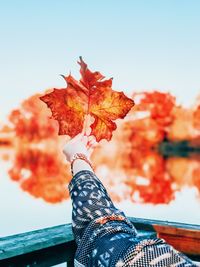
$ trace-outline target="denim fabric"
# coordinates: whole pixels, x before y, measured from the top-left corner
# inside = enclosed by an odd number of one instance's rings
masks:
[[[76,242],[78,246],[75,257],[75,267],[109,267],[134,266],[138,267],[147,266],[155,266],[159,267],[168,266],[184,267],[195,266],[186,256],[178,252],[172,247],[166,244],[164,240],[158,238],[145,240],[138,237],[137,232],[132,223],[128,220],[123,212],[115,207],[103,185],[94,173],[90,171],[84,170],[75,175],[69,185],[69,189],[72,201],[73,210],[72,211],[72,226]]]

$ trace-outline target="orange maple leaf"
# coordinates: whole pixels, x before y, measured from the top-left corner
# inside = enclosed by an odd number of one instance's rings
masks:
[[[83,131],[84,122],[87,115],[94,117],[94,122],[90,125],[91,129],[90,135],[95,136],[97,143],[102,139],[110,140],[112,136],[112,132],[117,128],[116,123],[113,121],[119,118],[123,119],[129,111],[134,105],[134,101],[126,96],[125,96],[123,92],[119,92],[112,90],[112,79],[104,80],[104,76],[99,72],[91,72],[88,68],[86,63],[85,63],[80,56],[80,62],[77,62],[81,65],[80,71],[81,77],[80,81],[75,80],[70,74],[68,77],[63,76],[67,83],[67,87],[62,89],[54,89],[54,91],[39,98],[45,102],[52,112],[52,117],[58,121],[59,125],[59,135],[65,134],[73,137]]]

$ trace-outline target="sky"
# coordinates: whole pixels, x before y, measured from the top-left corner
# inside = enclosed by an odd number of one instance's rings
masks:
[[[178,102],[186,106],[191,105],[200,93],[200,1],[190,0],[108,0],[95,1],[91,0],[30,0],[0,1],[0,71],[0,121],[5,120],[6,116],[13,108],[18,107],[22,100],[38,92],[42,93],[48,88],[66,86],[60,74],[72,74],[79,79],[79,68],[76,62],[81,55],[91,69],[101,71],[107,78],[114,77],[114,89],[130,94],[135,91],[159,89],[161,91],[169,91],[177,97]],[[7,180],[5,166],[3,166],[4,171],[0,175],[0,195],[3,200],[0,207],[2,219],[7,213],[7,220],[1,222],[1,230],[0,235],[10,234],[63,223],[67,217],[69,221],[71,212],[69,203],[55,206],[43,203],[42,200],[36,200],[21,192],[18,185]],[[194,223],[200,220],[193,204],[193,209],[188,208],[189,214],[188,219]],[[161,219],[161,206],[154,213],[150,207],[145,213]],[[168,213],[162,215],[174,219],[177,211],[169,208]],[[184,214],[179,215],[178,220],[184,221]],[[141,211],[140,206],[135,214],[139,216]]]
[[[76,0],[72,1],[62,0],[45,0],[13,1],[9,0],[0,2],[0,61],[1,77],[0,120],[14,107],[17,107],[22,100],[37,92],[43,92],[47,88],[55,87],[59,88],[65,86],[64,81],[59,74],[66,74],[70,72],[79,79],[77,60],[81,55],[92,70],[99,70],[107,77],[114,77],[114,89],[122,90],[130,94],[135,91],[158,89],[162,91],[169,91],[178,97],[178,102],[187,105],[193,104],[194,99],[200,92],[200,81],[199,77],[200,65],[200,18],[199,14],[200,8],[200,1],[170,0],[163,1],[157,0],[108,0],[95,1],[89,0]]]

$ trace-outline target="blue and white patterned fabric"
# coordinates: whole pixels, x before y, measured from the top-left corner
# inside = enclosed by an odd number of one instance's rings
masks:
[[[84,170],[75,175],[69,185],[69,189],[72,201],[73,208],[72,213],[72,225],[76,243],[77,243],[77,249],[74,263],[76,267],[127,267],[131,266],[136,267],[150,266],[161,267],[167,266],[174,267],[187,267],[196,266],[189,258],[177,251],[163,240],[158,238],[152,239],[142,239],[137,236],[137,232],[134,226],[126,217],[124,213],[115,207],[103,185],[94,173],[90,171]]]

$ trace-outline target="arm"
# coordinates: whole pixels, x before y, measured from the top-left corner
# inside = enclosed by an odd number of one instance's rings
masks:
[[[119,210],[115,207],[102,183],[95,174],[90,164],[89,159],[90,151],[87,147],[87,138],[82,137],[79,135],[67,143],[64,148],[63,151],[68,161],[72,162],[72,169],[73,177],[69,185],[69,190],[72,202],[72,227],[77,246],[75,262],[78,262],[79,266],[95,266],[99,265],[98,256],[97,259],[98,263],[91,261],[90,264],[88,255],[91,255],[95,244],[105,235],[110,234],[111,237],[117,233],[122,232],[131,235],[136,233],[135,229],[125,216],[123,212]],[[79,153],[86,155],[86,159],[78,159],[73,156]],[[104,247],[104,243],[102,243],[102,247]],[[107,244],[108,240],[106,240]]]

